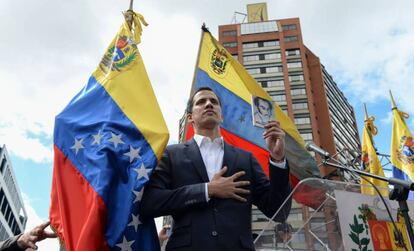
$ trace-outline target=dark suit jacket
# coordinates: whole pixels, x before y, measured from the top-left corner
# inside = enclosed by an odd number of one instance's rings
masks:
[[[166,250],[197,251],[212,251],[221,250],[225,251],[254,250],[251,228],[251,210],[252,204],[256,205],[265,215],[271,218],[291,191],[289,179],[289,171],[269,165],[271,183],[258,163],[251,153],[231,146],[225,143],[224,150],[223,166],[227,166],[228,170],[225,176],[230,176],[235,173],[242,170],[247,173],[238,180],[249,180],[251,194],[246,196],[247,202],[240,202],[234,199],[221,199],[213,198],[206,202],[205,185],[209,180],[197,143],[192,140],[183,144],[172,145],[168,146],[150,179],[149,183],[145,188],[141,206],[141,217],[156,217],[166,215],[172,215],[174,222],[172,234],[167,244]],[[284,209],[277,220],[282,221],[287,218],[290,208],[290,201]]]
[[[1,241],[0,244],[0,251],[23,251],[23,249],[19,248],[17,244],[17,240],[22,234],[15,236],[9,238],[4,241]]]

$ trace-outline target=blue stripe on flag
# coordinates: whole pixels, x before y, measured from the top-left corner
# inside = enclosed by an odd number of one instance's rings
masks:
[[[393,177],[396,178],[412,182],[408,175],[398,168],[394,166],[392,166]],[[414,200],[414,192],[410,190],[408,199],[413,200]]]
[[[262,135],[265,129],[253,126],[251,105],[216,81],[209,77],[207,73],[201,69],[197,69],[195,85],[196,88],[205,87],[209,87],[217,94],[222,102],[222,111],[224,120],[221,127],[250,142],[265,149],[268,149]],[[242,83],[234,83],[238,85]]]
[[[113,246],[118,243],[122,235],[132,231],[129,240],[138,238],[134,226],[127,226],[132,220],[132,214],[138,215],[137,197],[133,192],[141,191],[147,180],[145,176],[138,178],[138,170],[143,163],[149,173],[157,165],[157,159],[151,147],[137,128],[125,115],[102,86],[97,82],[95,78],[91,77],[84,89],[75,96],[69,104],[56,118],[54,140],[57,146],[69,159],[102,198],[107,208],[108,214],[108,224],[105,234],[109,245]],[[130,146],[134,149],[140,148],[140,157],[134,158],[133,154],[129,156],[124,154],[132,153]],[[80,142],[76,147],[75,140]],[[99,135],[103,136],[99,141]],[[98,136],[94,139],[93,135]]]

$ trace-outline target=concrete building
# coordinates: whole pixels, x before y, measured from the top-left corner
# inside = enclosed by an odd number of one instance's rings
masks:
[[[27,222],[27,214],[25,210],[23,202],[20,191],[17,184],[16,178],[14,174],[10,159],[7,152],[6,147],[3,145],[0,149],[0,241],[4,240],[10,237],[24,232],[25,227]]]

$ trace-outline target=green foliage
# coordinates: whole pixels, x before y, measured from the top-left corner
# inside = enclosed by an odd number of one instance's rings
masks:
[[[367,249],[370,242],[370,239],[365,237],[360,236],[360,234],[364,233],[364,230],[367,234],[368,232],[368,224],[364,222],[366,222],[366,218],[360,215],[357,218],[357,215],[354,215],[353,220],[353,224],[349,224],[351,231],[348,235],[357,246],[358,244],[358,249],[352,249],[352,251],[372,251]],[[358,218],[360,218],[361,219],[363,223],[361,224],[359,223]]]
[[[353,242],[357,244],[358,246],[360,243],[360,241],[358,236],[353,232],[352,231],[349,235]]]
[[[367,246],[369,244],[370,240],[367,238],[362,238],[360,242],[361,244],[362,245]]]
[[[133,61],[134,61],[136,57],[136,53],[131,53],[126,59],[121,61],[122,62],[115,62],[114,65],[118,68],[120,69],[128,65]]]

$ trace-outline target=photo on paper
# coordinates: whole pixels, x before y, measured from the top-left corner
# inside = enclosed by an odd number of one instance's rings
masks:
[[[263,128],[269,121],[274,120],[275,120],[274,109],[274,104],[273,102],[263,98],[256,96],[252,96],[252,109],[253,125],[258,127],[262,127]]]

